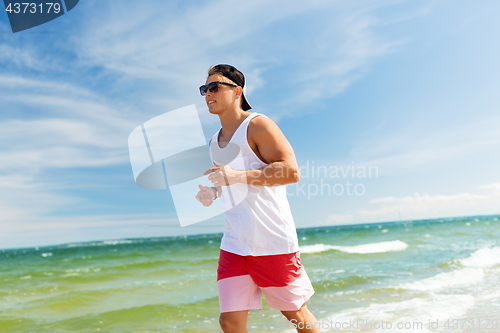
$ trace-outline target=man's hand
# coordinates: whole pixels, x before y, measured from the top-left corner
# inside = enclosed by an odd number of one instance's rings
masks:
[[[213,183],[215,187],[222,186],[227,186],[232,185],[236,183],[242,182],[242,177],[246,176],[245,171],[241,171],[235,170],[230,167],[226,165],[219,164],[214,161],[215,168],[211,168],[204,173],[204,175],[209,175],[208,179]]]
[[[214,195],[214,191],[211,187],[207,187],[200,185],[199,186],[200,190],[196,196],[196,199],[200,202],[206,207],[210,206],[213,202],[215,197]]]

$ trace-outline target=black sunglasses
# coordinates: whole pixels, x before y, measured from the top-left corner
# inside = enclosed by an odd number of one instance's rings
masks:
[[[210,84],[200,86],[200,94],[204,97],[208,90],[210,93],[214,93],[217,92],[219,88],[219,84],[220,84],[232,87],[237,87],[237,85],[227,83],[218,81],[216,81],[209,83]]]

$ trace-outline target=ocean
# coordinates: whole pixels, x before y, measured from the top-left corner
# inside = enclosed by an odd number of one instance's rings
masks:
[[[500,215],[405,222],[298,229],[302,262],[312,282],[316,292],[307,304],[318,320],[316,324],[325,332],[500,332]],[[0,332],[220,332],[218,321],[219,312],[216,285],[216,272],[221,234],[183,237],[111,240],[22,249],[0,250]],[[276,310],[267,308],[264,298],[263,309],[249,312],[248,332],[294,332],[293,326]]]

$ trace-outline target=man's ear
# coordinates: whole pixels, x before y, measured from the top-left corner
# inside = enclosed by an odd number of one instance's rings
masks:
[[[241,96],[243,92],[243,88],[239,86],[237,86],[236,89],[237,93],[237,97],[240,98],[241,98]]]

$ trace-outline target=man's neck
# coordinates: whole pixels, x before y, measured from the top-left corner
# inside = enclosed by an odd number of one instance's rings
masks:
[[[224,135],[232,135],[247,116],[247,112],[244,111],[240,108],[232,110],[228,110],[220,114],[219,115],[220,120],[222,128]]]

